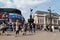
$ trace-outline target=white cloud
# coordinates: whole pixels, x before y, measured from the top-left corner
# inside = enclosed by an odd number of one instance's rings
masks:
[[[25,6],[27,6],[32,5],[30,6],[36,5],[40,3],[43,3],[51,0],[13,0],[13,3],[12,1],[11,3],[12,0],[0,0],[0,2],[4,3],[6,6],[4,7],[15,7],[19,8]]]
[[[13,0],[13,1],[17,8],[18,7],[31,5],[38,5],[36,4],[47,2],[49,0]]]
[[[3,8],[13,7],[15,5],[11,3],[10,0],[0,0],[0,2],[4,4],[6,6],[2,6],[2,8],[5,7]]]

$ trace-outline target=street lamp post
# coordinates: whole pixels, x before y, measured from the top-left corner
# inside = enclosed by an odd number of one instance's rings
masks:
[[[33,9],[30,8],[30,13],[31,11],[30,15],[30,19],[29,17],[28,21],[30,24],[34,22],[34,19],[32,17],[32,13]]]
[[[30,9],[31,14],[30,12],[30,18],[28,20],[29,26],[30,24],[30,30],[32,33],[32,24],[34,21],[34,19],[32,17],[32,13],[33,9]]]
[[[32,13],[33,9],[30,8],[30,18],[32,18]]]
[[[51,29],[52,25],[52,21],[51,12],[51,8],[50,6],[48,10],[49,12],[50,17],[49,15],[50,23],[50,30],[52,33],[52,27]]]

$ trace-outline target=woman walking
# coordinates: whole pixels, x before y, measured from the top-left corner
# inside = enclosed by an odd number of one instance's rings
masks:
[[[16,20],[16,36],[20,35],[19,34],[19,20]]]

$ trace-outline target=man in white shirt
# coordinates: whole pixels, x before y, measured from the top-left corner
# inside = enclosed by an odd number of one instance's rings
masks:
[[[52,25],[52,30],[54,33],[54,25]]]

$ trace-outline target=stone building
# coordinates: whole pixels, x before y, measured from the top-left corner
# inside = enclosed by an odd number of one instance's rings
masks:
[[[59,27],[60,25],[60,16],[59,14],[58,25]]]
[[[35,24],[37,24],[45,26],[50,24],[50,16],[49,12],[40,11],[36,11],[33,17],[34,19]],[[51,13],[52,25],[54,25],[56,28],[58,26],[59,14],[55,13]]]

